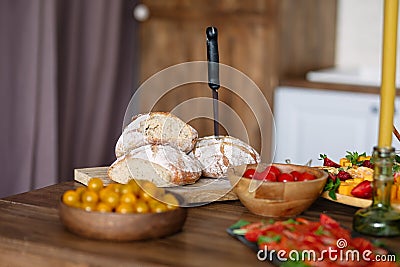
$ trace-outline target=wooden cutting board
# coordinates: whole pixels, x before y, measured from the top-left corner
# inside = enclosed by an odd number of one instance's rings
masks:
[[[238,198],[235,193],[231,192],[231,186],[229,180],[226,178],[215,179],[209,178],[200,178],[195,184],[169,188],[167,189],[171,191],[181,195],[189,205],[196,205],[208,203],[215,201],[237,200]],[[104,184],[106,185],[113,182],[107,175],[107,171],[108,167],[94,167],[92,168],[83,168],[74,170],[74,180],[83,184],[87,186],[89,179],[96,177],[101,178]]]

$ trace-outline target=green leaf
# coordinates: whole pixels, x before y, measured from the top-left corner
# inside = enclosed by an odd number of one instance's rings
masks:
[[[363,161],[358,161],[358,158],[362,156],[366,157],[366,152],[365,152],[361,154],[360,154],[357,152],[353,152],[345,151],[347,152],[346,159],[347,159],[354,165],[358,165],[358,166],[362,165]]]
[[[235,229],[240,228],[246,225],[250,224],[251,223],[245,220],[242,219],[238,221],[234,224],[229,227],[231,229]]]
[[[328,189],[324,191],[328,191],[329,198],[330,196],[333,200],[337,200],[336,193],[336,192],[340,185],[340,179],[338,178],[336,178],[335,181],[330,180],[332,181],[331,184],[330,184]]]
[[[285,224],[299,224],[297,221],[292,218],[289,219],[283,222]]]
[[[336,194],[335,190],[330,190],[328,194],[330,198],[331,197],[333,200],[337,200]]]
[[[344,157],[347,159],[353,164],[356,164],[357,160],[359,156],[357,152],[354,152],[346,151],[347,155]]]
[[[400,164],[396,162],[395,162],[392,167],[392,173],[394,174],[400,172]]]
[[[276,235],[271,237],[269,236],[259,236],[257,242],[258,244],[267,243],[275,243],[280,241],[281,240],[281,236],[280,235]]]
[[[323,235],[325,232],[324,227],[321,225],[320,225],[317,230],[314,231],[314,234],[319,235]]]
[[[334,183],[332,179],[330,178],[329,177],[324,187],[324,191],[328,191],[332,189],[334,185]]]
[[[234,228],[232,232],[236,235],[245,235],[247,233],[248,229],[244,229],[236,228],[235,230]]]

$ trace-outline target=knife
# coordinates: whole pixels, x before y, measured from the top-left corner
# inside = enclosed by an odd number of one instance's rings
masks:
[[[218,90],[220,86],[219,75],[219,60],[218,47],[218,43],[217,39],[218,35],[217,29],[214,27],[209,27],[206,29],[207,49],[208,73],[208,86],[212,89],[213,101],[213,106],[214,128],[214,136],[219,136],[219,126],[218,119],[219,115],[218,108]]]

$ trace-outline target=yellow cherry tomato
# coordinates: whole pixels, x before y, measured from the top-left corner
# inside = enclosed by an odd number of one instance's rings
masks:
[[[164,195],[162,201],[163,199],[163,202],[167,205],[175,206],[179,206],[179,202],[176,197],[172,194],[170,193],[168,193]]]
[[[74,190],[68,190],[63,194],[62,199],[63,203],[69,206],[75,207],[79,205],[79,197],[78,193]]]
[[[149,181],[145,181],[141,183],[141,187],[142,191],[143,191],[152,197],[156,198],[159,191],[158,189],[159,189],[155,184]]]
[[[124,203],[132,205],[133,204],[137,201],[137,197],[132,193],[126,193],[120,196],[120,203]]]
[[[119,198],[120,198],[119,194],[114,191],[110,190],[108,190],[102,195],[101,200],[101,201],[110,206],[111,208],[115,208],[119,203]]]
[[[133,187],[129,184],[123,184],[121,187],[120,193],[121,195],[129,193],[134,193],[133,191]]]
[[[101,189],[98,194],[99,194],[100,199],[103,199],[104,195],[108,192],[112,191],[110,188],[106,187],[102,189]]]
[[[148,201],[147,199],[147,203],[151,210],[153,207],[154,206],[156,206],[160,204],[160,203],[162,204],[159,200],[152,198],[151,197]]]
[[[97,207],[96,203],[82,203],[81,206],[82,209],[89,212],[97,210],[96,209],[96,205]]]
[[[121,184],[113,183],[111,185],[110,183],[107,187],[107,189],[110,189],[115,192],[115,193],[120,194],[122,186]]]
[[[103,190],[103,181],[99,178],[91,178],[89,181],[87,186],[88,190],[94,191],[95,192],[99,192],[102,188]]]
[[[112,212],[112,207],[111,207],[107,204],[103,202],[99,202],[101,203],[98,203],[96,207],[96,211],[103,212]]]
[[[98,194],[97,193],[93,191],[87,190],[82,194],[81,199],[82,203],[86,203],[95,204],[98,202],[99,198]]]
[[[157,203],[159,204],[153,204],[151,207],[151,211],[155,213],[159,213],[168,211],[168,209],[166,205],[161,203]]]
[[[151,199],[155,199],[152,196],[145,191],[141,190],[139,193],[139,198],[144,201],[147,202],[153,200]]]
[[[148,207],[147,203],[142,200],[137,200],[133,207],[134,212],[137,213],[148,213],[150,210],[149,205]]]
[[[136,195],[138,195],[140,190],[140,187],[136,181],[137,180],[131,179],[133,180],[129,180],[127,184],[130,188],[131,186],[132,192]]]
[[[116,212],[119,213],[126,214],[135,212],[134,211],[134,207],[130,204],[126,203],[123,203],[119,204],[116,208]]]
[[[77,187],[75,190],[79,196],[79,200],[80,199],[83,193],[87,190],[86,187],[80,186],[81,187]]]

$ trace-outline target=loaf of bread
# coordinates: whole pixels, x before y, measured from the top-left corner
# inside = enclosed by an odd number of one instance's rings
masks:
[[[218,178],[226,177],[228,168],[232,166],[238,166],[244,164],[254,164],[260,162],[260,157],[258,152],[248,144],[236,138],[229,136],[207,136],[209,137],[199,138],[194,148],[190,154],[200,161],[203,166],[202,175],[207,177]]]
[[[170,187],[180,185],[193,184],[201,177],[202,167],[200,162],[192,157],[177,149],[168,145],[146,145],[135,149],[131,150],[126,154],[117,159],[108,169],[108,175],[110,179],[116,182],[125,184],[131,179],[138,179],[151,181],[159,187]]]
[[[197,131],[192,127],[171,113],[165,112],[150,112],[152,113],[140,114],[132,118],[131,123],[126,126],[117,142],[115,149],[116,158],[120,157],[131,150],[148,144],[169,145],[178,149],[186,153],[190,152],[193,148],[198,136]]]

